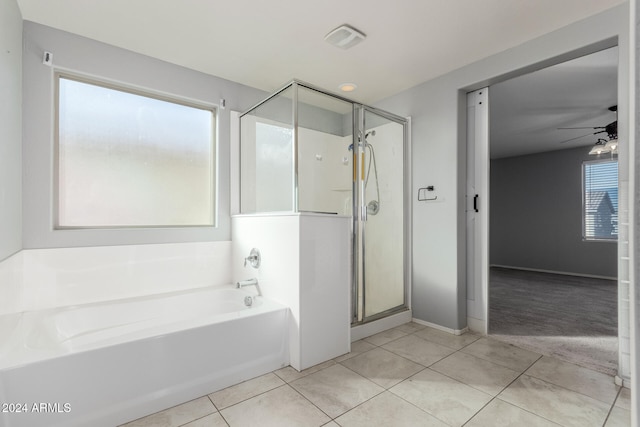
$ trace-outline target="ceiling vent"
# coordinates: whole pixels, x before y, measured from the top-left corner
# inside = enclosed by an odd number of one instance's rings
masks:
[[[356,45],[365,39],[366,35],[358,30],[350,26],[345,24],[329,32],[325,37],[325,41],[326,41],[333,45],[343,49],[348,49]]]

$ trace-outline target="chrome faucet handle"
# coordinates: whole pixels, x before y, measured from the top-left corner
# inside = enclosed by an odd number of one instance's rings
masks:
[[[248,261],[252,268],[259,268],[259,267],[261,263],[261,256],[259,250],[256,248],[252,248],[249,256],[244,259],[244,267],[246,267]]]

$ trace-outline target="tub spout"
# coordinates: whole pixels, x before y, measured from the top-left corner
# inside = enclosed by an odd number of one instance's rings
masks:
[[[258,285],[258,282],[256,278],[252,278],[246,280],[238,281],[236,285],[238,289],[246,286],[248,286]]]
[[[242,280],[237,282],[236,284],[236,288],[240,289],[244,287],[251,286],[255,286],[259,296],[263,296],[262,295],[257,278],[250,278],[252,279]]]

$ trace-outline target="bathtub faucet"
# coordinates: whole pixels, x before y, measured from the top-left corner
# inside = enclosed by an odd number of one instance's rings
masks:
[[[251,286],[255,286],[259,296],[263,296],[262,295],[257,278],[250,278],[252,279],[238,281],[236,284],[236,288],[240,289],[244,287]]]

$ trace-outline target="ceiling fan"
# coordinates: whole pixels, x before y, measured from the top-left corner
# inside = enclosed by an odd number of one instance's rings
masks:
[[[596,130],[596,132],[592,132],[569,139],[559,142],[564,143],[579,139],[588,136],[593,135],[597,135],[601,134],[606,133],[610,141],[617,140],[617,127],[618,123],[616,117],[616,120],[604,126],[586,127],[567,127],[557,128],[562,130],[567,129],[589,129]],[[608,108],[608,110],[617,113],[617,104]],[[601,138],[598,138],[597,145],[601,140]]]

